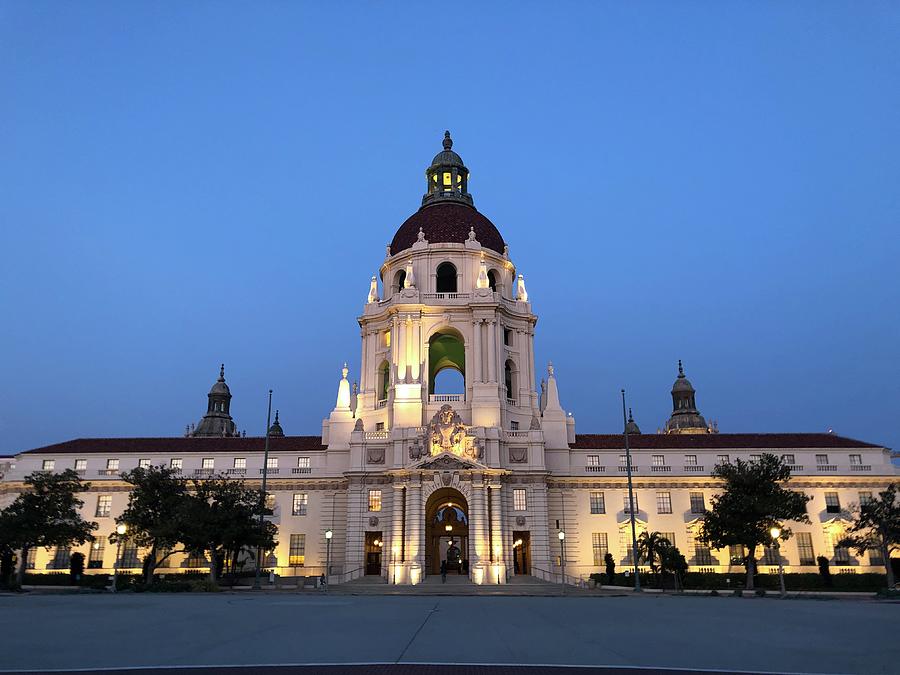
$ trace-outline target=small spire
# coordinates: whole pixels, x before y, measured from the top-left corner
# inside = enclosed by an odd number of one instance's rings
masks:
[[[220,364],[220,368],[219,381],[224,382],[224,363]]]
[[[444,135],[443,144],[443,148],[448,151],[451,150],[453,143],[449,130],[447,130]]]
[[[276,409],[275,423],[278,424],[279,422],[279,411],[280,410]]]
[[[678,361],[678,365],[679,377],[684,377],[684,373],[683,368],[682,361],[680,358]]]
[[[629,406],[629,415],[628,420],[629,422],[633,422],[634,421],[633,419],[632,410]],[[277,415],[276,416],[277,418]]]
[[[346,380],[349,370],[347,364],[347,362],[344,362],[342,369],[342,379]]]

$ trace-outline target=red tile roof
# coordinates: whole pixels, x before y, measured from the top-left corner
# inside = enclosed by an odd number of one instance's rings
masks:
[[[265,443],[265,437],[170,437],[168,438],[94,438],[76,439],[25,451],[25,453],[56,454],[77,454],[158,453],[263,452]],[[270,438],[270,452],[282,452],[324,450],[320,436],[289,436]]]
[[[410,248],[416,243],[420,226],[426,238],[430,243],[463,243],[468,239],[470,228],[474,229],[477,239],[482,247],[488,248],[502,254],[505,247],[505,242],[497,229],[491,221],[473,207],[463,204],[448,202],[440,202],[424,206],[405,221],[397,231],[390,245],[390,250],[392,255]]]
[[[645,434],[629,436],[629,446],[633,449],[725,449],[842,448],[875,448],[884,447],[857,440],[826,433],[747,433],[729,434]],[[570,446],[575,449],[624,449],[623,434],[577,434],[575,443]]]

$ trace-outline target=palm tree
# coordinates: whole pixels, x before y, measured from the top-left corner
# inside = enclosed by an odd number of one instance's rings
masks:
[[[682,579],[688,568],[684,555],[674,546],[670,545],[663,548],[660,555],[661,568],[662,572],[668,572],[672,574],[676,591],[680,590]]]
[[[637,543],[639,559],[648,564],[653,574],[657,574],[658,570],[658,563],[665,548],[671,547],[671,542],[659,532],[649,532],[645,531],[637,538]]]

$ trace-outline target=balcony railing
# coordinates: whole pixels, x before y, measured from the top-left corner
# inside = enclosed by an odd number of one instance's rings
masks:
[[[792,465],[788,465],[788,467],[792,473],[801,472],[805,469],[803,465],[791,464]]]
[[[263,468],[259,469],[259,473],[261,474],[265,473],[268,475],[272,475],[280,473],[278,468],[270,468],[272,467],[264,469]]]
[[[364,438],[367,440],[383,440],[389,438],[390,432],[386,430],[378,430],[374,431],[364,432]]]
[[[508,406],[517,406],[517,402],[516,399],[508,398],[506,400]]]
[[[464,402],[464,394],[429,394],[429,402],[432,403],[459,402]]]
[[[597,473],[604,473],[606,467],[599,465],[588,465],[584,467],[586,472]]]
[[[701,473],[705,470],[703,465],[684,465],[684,471],[691,473]]]
[[[194,476],[208,476],[214,473],[214,468],[199,468],[194,470]]]
[[[384,400],[380,400],[376,401],[375,406],[376,409],[382,409],[386,407],[387,403],[387,399],[382,399]]]
[[[231,468],[226,470],[226,475],[246,475],[246,468]]]
[[[508,430],[505,432],[508,437],[515,438],[526,438],[529,434],[529,430]]]
[[[119,473],[119,469],[98,469],[98,475],[105,476],[114,476]]]
[[[443,292],[441,293],[426,293],[422,294],[423,300],[466,300],[470,299],[471,295],[470,293],[449,292]]]
[[[820,464],[816,465],[817,471],[824,472],[837,472],[837,465],[830,465]]]
[[[656,465],[651,467],[651,472],[671,472],[671,466],[665,465]]]
[[[625,465],[620,465],[617,467],[618,471],[623,473],[627,472],[627,466]],[[635,465],[632,465],[631,469],[632,473],[635,473],[639,471],[639,467]]]
[[[850,467],[851,471],[871,471],[872,468],[871,465],[851,464]]]
[[[311,467],[296,467],[292,469],[292,474],[307,474],[311,473]]]

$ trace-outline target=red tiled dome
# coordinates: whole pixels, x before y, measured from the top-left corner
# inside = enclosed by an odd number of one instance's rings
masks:
[[[431,243],[463,243],[468,239],[470,230],[474,228],[476,238],[482,246],[502,254],[506,243],[493,223],[473,207],[461,203],[448,201],[425,205],[406,220],[397,231],[390,245],[390,251],[393,255],[409,248],[417,241],[419,228],[423,230],[426,239]]]

